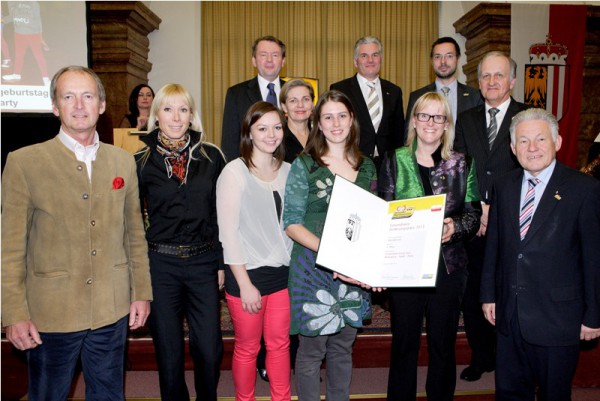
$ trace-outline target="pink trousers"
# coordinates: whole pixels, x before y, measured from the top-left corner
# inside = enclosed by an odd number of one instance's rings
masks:
[[[240,298],[226,294],[227,303],[233,323],[235,343],[232,364],[232,371],[236,395],[236,401],[255,401],[256,360],[260,348],[261,336],[264,337],[266,348],[266,367],[269,379],[272,401],[287,401],[291,400],[290,373],[289,333],[290,327],[290,304],[288,290],[284,289],[275,293],[263,296],[261,300],[262,308],[259,313],[251,315],[243,310]]]

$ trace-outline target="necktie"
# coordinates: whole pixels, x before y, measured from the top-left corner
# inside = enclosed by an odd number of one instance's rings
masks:
[[[441,90],[444,95],[444,96],[448,97],[448,96],[450,89],[450,88],[445,86],[441,88]]]
[[[269,93],[267,93],[267,102],[271,103],[273,106],[277,107],[277,96],[275,93],[275,84],[272,82],[267,85],[267,89],[269,89]]]
[[[498,129],[497,124],[496,115],[499,111],[500,110],[496,108],[492,108],[488,111],[490,115],[490,123],[487,129],[487,133],[490,150],[492,147],[495,139],[497,135],[497,131]]]
[[[376,88],[376,84],[373,82],[367,82],[367,86],[371,89],[370,90],[367,100],[367,104],[369,112],[375,131],[377,132],[382,118],[381,107],[378,95]]]
[[[274,83],[270,83],[267,85],[268,91],[266,101],[272,104],[277,107],[277,99],[276,94],[274,88]]]
[[[520,236],[522,241],[524,239],[529,229],[531,222],[534,208],[535,194],[535,187],[540,181],[534,178],[528,180],[528,189],[523,202],[519,219],[520,229]]]

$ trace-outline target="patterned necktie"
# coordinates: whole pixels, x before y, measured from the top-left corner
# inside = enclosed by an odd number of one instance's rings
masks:
[[[490,123],[487,129],[487,133],[490,150],[492,147],[495,139],[497,135],[497,131],[498,129],[497,124],[496,115],[499,111],[500,110],[496,108],[492,108],[488,111],[490,115]]]
[[[528,189],[523,202],[519,219],[520,229],[520,235],[522,241],[525,238],[530,226],[534,209],[535,193],[535,187],[540,181],[539,179],[533,178],[528,180]]]
[[[450,88],[445,86],[441,88],[441,90],[445,97],[449,97],[448,96],[450,89]]]
[[[377,132],[382,118],[381,107],[378,94],[376,88],[375,82],[367,82],[367,86],[371,89],[370,90],[367,100],[367,104],[369,112],[375,131]]]
[[[277,99],[276,94],[274,88],[274,83],[270,83],[267,85],[268,91],[266,101],[272,104],[277,107]]]

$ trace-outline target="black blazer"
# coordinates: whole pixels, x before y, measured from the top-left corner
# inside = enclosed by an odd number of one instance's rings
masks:
[[[488,203],[491,195],[492,182],[497,177],[520,166],[510,147],[510,140],[509,129],[512,118],[527,107],[511,98],[510,103],[491,150],[487,137],[487,129],[484,103],[459,114],[455,129],[454,150],[467,154],[473,158],[475,163],[481,200]]]
[[[457,82],[457,116],[462,112],[484,103],[479,90],[470,86]],[[407,120],[410,120],[410,114],[415,103],[422,95],[428,92],[436,92],[437,90],[435,82],[411,92],[409,99],[408,106],[405,115]],[[407,134],[411,121],[407,121],[405,125],[405,131]]]
[[[251,105],[259,101],[263,100],[258,82],[258,78],[254,77],[253,79],[239,83],[227,89],[225,101],[223,117],[221,143],[221,148],[227,159],[228,162],[240,156],[240,136],[242,121],[245,114]],[[280,80],[280,84],[282,87],[285,81]]]
[[[360,141],[359,146],[362,153],[373,158],[375,146],[377,146],[379,156],[383,156],[385,152],[392,150],[404,144],[404,120],[402,94],[401,88],[387,80],[380,79],[381,84],[383,109],[382,119],[376,134],[375,132],[366,103],[359,85],[356,75],[352,77],[335,83],[330,86],[330,90],[339,90],[348,96],[352,103],[359,122],[360,130]]]
[[[558,162],[533,216],[530,228],[524,240],[520,241],[519,224],[520,196],[523,173],[522,169],[511,172],[497,180],[494,187],[487,234],[486,252],[481,285],[481,302],[496,304],[496,326],[500,333],[508,334],[510,320],[517,307],[522,335],[525,341],[542,346],[565,346],[578,344],[581,324],[594,328],[600,327],[600,182]]]

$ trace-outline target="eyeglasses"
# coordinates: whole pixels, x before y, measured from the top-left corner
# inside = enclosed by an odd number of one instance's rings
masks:
[[[431,115],[424,113],[416,113],[416,117],[418,121],[423,122],[427,122],[431,119],[433,118],[433,122],[437,124],[442,124],[446,122],[447,118],[446,116],[442,115]]]

